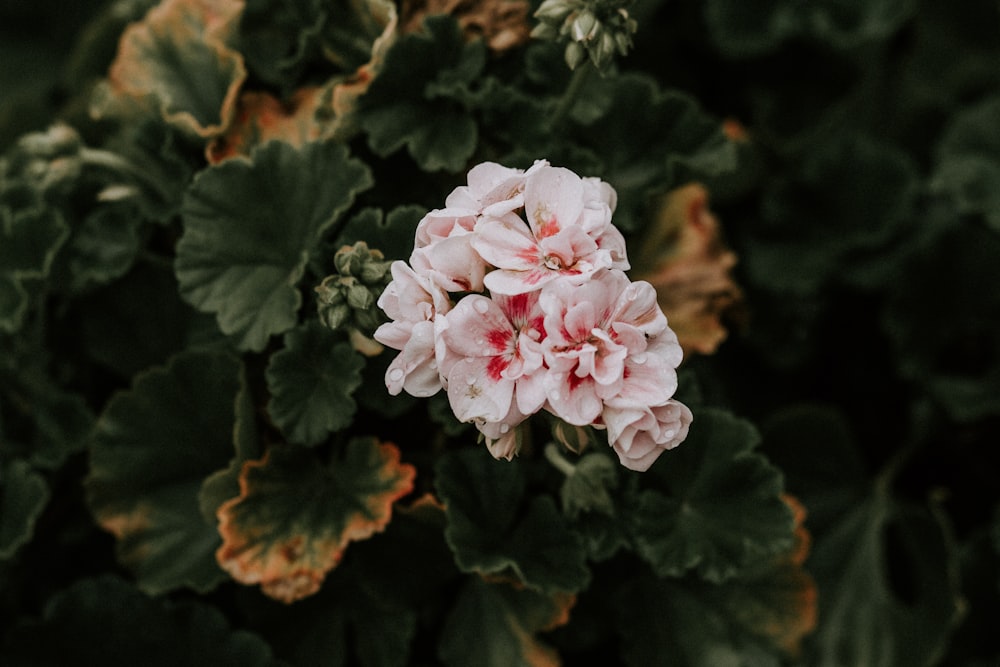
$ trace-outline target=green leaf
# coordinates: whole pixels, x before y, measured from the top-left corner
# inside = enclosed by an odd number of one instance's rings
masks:
[[[29,305],[28,295],[23,286],[23,280],[42,278],[47,276],[55,256],[69,235],[69,230],[58,210],[47,208],[43,209],[27,208],[12,213],[6,206],[0,206],[0,331],[13,332],[19,329]]]
[[[183,209],[185,231],[177,246],[176,271],[182,296],[200,310],[215,313],[221,331],[234,337],[240,349],[262,351],[271,335],[283,333],[294,326],[302,298],[296,287],[307,265],[309,254],[324,233],[351,204],[358,193],[373,184],[370,173],[362,163],[350,157],[345,146],[331,142],[308,144],[299,150],[276,140],[254,150],[250,160],[230,159],[199,174],[185,198]]]
[[[871,287],[885,284],[897,269],[905,242],[914,237],[913,226],[919,183],[917,168],[909,156],[896,148],[858,135],[835,137],[814,148],[800,161],[790,165],[784,178],[776,179],[764,193],[759,223],[751,227],[744,254],[750,280],[771,290],[812,293],[832,283]]]
[[[235,423],[233,433],[235,453],[227,468],[220,470],[205,478],[200,488],[198,498],[201,515],[208,525],[216,527],[218,522],[217,515],[218,509],[223,503],[240,495],[241,490],[239,480],[244,463],[261,455],[260,436],[256,422],[256,407],[253,401],[253,396],[247,383],[245,370],[241,368],[240,379],[240,387],[235,402]]]
[[[477,77],[485,62],[485,46],[479,40],[466,43],[455,19],[450,16],[430,16],[424,22],[425,30],[408,34],[398,39],[389,50],[382,69],[358,102],[359,123],[368,136],[368,144],[377,155],[385,157],[404,147],[423,171],[446,170],[454,173],[462,170],[475,150],[478,138],[476,123],[461,103],[452,98],[449,92],[460,91]]]
[[[164,119],[177,127],[200,137],[209,137],[221,133],[233,118],[237,95],[247,75],[242,56],[227,46],[227,38],[233,31],[244,5],[237,0],[222,0],[211,3],[197,3],[169,0],[154,7],[141,21],[131,24],[122,35],[118,54],[109,71],[109,79],[114,93],[141,100],[149,96],[155,99]]]
[[[648,562],[659,576],[679,576],[694,568],[703,579],[717,583],[737,575],[740,571],[790,547],[793,533],[793,515],[782,499],[783,483],[781,472],[753,449],[759,443],[759,434],[751,424],[720,410],[706,408],[699,411],[684,443],[656,463],[647,473],[649,487],[632,495],[629,501],[628,524],[637,553]]]
[[[193,345],[226,342],[215,326],[214,318],[197,312],[179,297],[177,281],[170,268],[140,262],[122,279],[94,291],[78,301],[83,316],[80,333],[89,358],[124,378],[129,378],[151,366],[164,364],[170,356]]]
[[[281,429],[290,442],[307,445],[318,445],[331,433],[345,428],[351,424],[356,408],[352,394],[362,382],[361,372],[365,361],[346,341],[316,320],[311,320],[284,335],[285,347],[271,357],[266,373],[268,388],[271,394],[268,411],[275,424]]]
[[[619,466],[609,457],[602,453],[592,452],[581,457],[573,468],[573,472],[566,477],[560,489],[560,497],[564,512],[571,518],[575,519],[582,513],[590,511],[612,516],[615,514],[615,506],[611,493],[618,485]]]
[[[75,230],[66,248],[70,291],[79,292],[111,282],[127,273],[140,251],[142,218],[134,205],[102,205],[89,213]]]
[[[890,337],[900,374],[920,387],[945,409],[951,418],[960,422],[970,422],[1000,413],[1000,329],[996,326],[1000,313],[1000,291],[983,288],[997,283],[996,259],[1000,250],[1000,234],[990,229],[969,225],[946,228],[925,243],[905,264],[901,273],[889,287],[882,325]]]
[[[34,531],[34,524],[44,509],[51,495],[47,484],[42,476],[32,470],[27,462],[15,460],[0,466],[0,559],[7,559],[14,555],[18,548],[30,541]]]
[[[240,48],[253,74],[272,85],[288,85],[295,80],[317,49],[317,36],[327,15],[317,0],[248,0],[239,24]]]
[[[469,577],[445,622],[438,651],[440,657],[447,667],[539,667],[559,664],[558,656],[552,648],[537,640],[537,633],[565,623],[574,598],[565,594],[546,595],[529,589],[518,589],[506,583],[486,583],[478,577]]]
[[[244,596],[242,610],[250,619],[250,626],[257,629],[274,647],[277,654],[302,667],[325,665],[332,667],[349,664],[378,667],[401,667],[418,663],[410,660],[410,646],[419,628],[417,610],[427,609],[428,601],[440,598],[442,591],[452,594],[454,580],[459,576],[443,538],[444,510],[425,497],[408,507],[399,507],[385,531],[352,545],[341,564],[329,574],[321,591],[290,606],[259,596]],[[406,567],[400,567],[400,554],[406,554]],[[351,662],[352,646],[358,660]]]
[[[647,576],[633,579],[619,588],[614,606],[616,626],[621,637],[625,664],[636,667],[655,664],[669,665],[673,667],[779,667],[783,664],[778,654],[734,622],[731,610],[721,605],[718,599],[719,587],[703,581],[660,579]],[[721,587],[734,586],[730,581]]]
[[[605,164],[600,176],[615,188],[619,196],[619,208],[615,213],[615,225],[628,232],[635,231],[641,226],[646,198],[652,193],[677,187],[692,178],[720,174],[736,167],[736,146],[723,135],[721,122],[702,111],[694,99],[679,91],[662,91],[653,79],[639,74],[628,74],[596,81],[589,94],[611,102],[599,118],[578,131],[580,143],[592,149]]]
[[[380,209],[370,208],[364,209],[348,220],[334,244],[335,250],[345,245],[353,245],[359,241],[364,241],[370,248],[379,250],[387,260],[407,260],[413,249],[413,239],[417,225],[426,213],[426,209],[417,205],[409,205],[396,207],[385,216]]]
[[[760,425],[763,436],[761,451],[784,473],[786,490],[801,501],[808,508],[810,529],[815,534],[824,533],[830,524],[840,519],[845,509],[863,501],[868,491],[868,470],[856,443],[852,429],[845,415],[834,406],[825,404],[802,403],[785,406],[771,415]]]
[[[958,618],[959,602],[955,555],[944,527],[936,517],[923,508],[890,499],[880,487],[872,496],[843,515],[841,521],[821,540],[817,541],[809,562],[819,584],[820,622],[811,663],[820,667],[872,664],[927,666],[936,665]]]
[[[884,39],[896,32],[915,11],[917,3],[913,0],[823,0],[802,4],[793,0],[770,0],[752,5],[734,0],[710,0],[704,5],[705,19],[713,40],[721,51],[730,56],[743,57],[758,55],[772,51],[793,38],[821,40],[843,49],[858,47],[866,42]]]
[[[959,211],[964,214],[981,215],[996,229],[1000,232],[1000,131],[997,127],[996,119],[1000,113],[1000,96],[994,96],[957,114],[951,121],[940,142],[937,151],[937,166],[930,184],[932,190],[946,194],[954,201]]]
[[[220,610],[197,600],[172,601],[151,599],[117,577],[106,575],[98,578],[82,580],[50,599],[42,619],[22,623],[12,630],[9,641],[0,656],[7,667],[61,667],[68,664],[83,667],[105,667],[110,664],[161,667],[180,665],[212,665],[218,667],[277,667],[281,664],[273,658],[269,647],[258,637],[244,630],[233,630]]]
[[[234,402],[239,391],[240,362],[227,354],[207,352],[185,352],[175,356],[165,368],[155,368],[137,376],[131,389],[112,397],[99,418],[90,444],[91,468],[85,482],[88,503],[98,523],[116,536],[118,560],[135,572],[141,590],[153,594],[184,586],[207,592],[226,577],[213,558],[220,541],[217,531],[203,520],[199,505],[199,492],[204,478],[228,466],[233,453]]]
[[[528,587],[547,593],[558,591],[575,592],[585,587],[589,580],[589,571],[585,564],[586,553],[579,537],[571,530],[550,496],[538,494],[525,503],[526,485],[525,473],[520,462],[502,462],[492,459],[483,447],[453,452],[440,459],[436,469],[436,488],[446,508],[448,522],[445,535],[460,570],[488,575],[512,572]]]
[[[316,593],[328,571],[336,566],[350,542],[366,539],[385,528],[391,519],[393,502],[412,491],[415,468],[399,461],[399,451],[394,445],[365,438],[354,438],[326,464],[320,463],[312,451],[296,447],[271,447],[263,459],[245,463],[240,478],[240,496],[224,503],[218,511],[223,542],[217,553],[218,562],[239,582],[247,584],[260,583],[263,593],[288,603]]]

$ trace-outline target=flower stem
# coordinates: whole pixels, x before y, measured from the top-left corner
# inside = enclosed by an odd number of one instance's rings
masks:
[[[581,93],[593,67],[590,61],[586,60],[575,69],[571,78],[561,98],[560,99],[551,119],[551,127],[555,128],[561,124],[566,118],[573,105]]]
[[[559,451],[559,446],[554,442],[549,441],[544,448],[544,453],[547,460],[558,470],[568,477],[575,473],[575,466],[564,458]]]

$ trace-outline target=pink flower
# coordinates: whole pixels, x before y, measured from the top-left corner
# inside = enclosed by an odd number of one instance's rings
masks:
[[[518,427],[527,417],[517,409],[517,400],[511,403],[511,410],[505,418],[498,422],[476,422],[476,427],[485,439],[488,449],[494,458],[510,460],[521,450],[521,433]]]
[[[611,187],[601,187],[599,181],[585,181],[569,170],[542,165],[525,175],[524,190],[524,213],[527,223],[514,213],[505,212],[501,215],[484,215],[477,225],[473,246],[486,262],[498,269],[485,275],[484,284],[492,293],[515,294],[536,290],[558,278],[569,278],[581,283],[598,270],[612,267],[627,270],[623,237],[610,223],[614,196]]]
[[[649,341],[668,331],[666,320],[656,304],[655,290],[647,283],[631,283],[622,271],[607,270],[592,274],[590,281],[580,285],[564,282],[555,283],[542,290],[539,301],[545,315],[544,328],[547,336],[544,345],[545,358],[549,371],[544,381],[550,409],[563,420],[575,425],[587,425],[597,419],[607,399],[631,400],[647,405],[664,401],[670,397],[676,385],[674,370],[678,362],[668,336],[664,342],[650,346]]]
[[[676,446],[686,438],[693,417],[686,405],[674,400],[670,400],[662,405],[642,408],[630,409],[606,408],[602,416],[608,431],[608,438],[623,465],[629,469],[642,472],[648,469],[663,452]]]
[[[507,167],[491,162],[482,163],[472,168],[467,177],[468,186],[461,186],[455,189],[446,200],[446,206],[470,209],[477,213],[492,216],[501,216],[524,206],[523,190],[526,177],[540,168],[548,166],[547,161],[539,160],[527,171]]]
[[[438,338],[436,320],[450,309],[451,305],[446,293],[430,281],[418,275],[405,262],[395,261],[390,268],[393,278],[380,297],[377,304],[393,320],[380,326],[372,335],[377,341],[400,352],[387,369],[386,384],[390,394],[397,395],[403,390],[415,396],[429,396],[441,389],[442,385],[437,369],[436,349]]]
[[[449,401],[459,421],[502,422],[511,411],[513,402],[522,415],[532,414],[540,409],[545,399],[540,370],[543,364],[541,341],[544,336],[537,295],[528,294],[511,297],[498,296],[493,299],[478,295],[467,295],[445,316],[441,331],[443,358],[439,360],[442,374],[446,377]]]

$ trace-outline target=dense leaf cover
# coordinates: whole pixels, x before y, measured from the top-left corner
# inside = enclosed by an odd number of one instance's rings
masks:
[[[430,0],[40,0],[0,3],[0,665],[552,666],[562,664],[817,667],[969,667],[1000,663],[1000,470],[991,451],[1000,437],[1000,7],[995,0],[766,0],[475,0],[459,3]],[[621,466],[600,422],[577,426],[541,410],[518,428],[514,460],[494,459],[474,427],[455,418],[445,391],[425,399],[386,391],[393,355],[372,337],[390,318],[376,306],[395,260],[408,260],[419,223],[486,161],[526,170],[540,159],[614,187],[613,222],[625,237],[632,281],[649,280],[684,352],[676,395],[694,415],[686,439],[641,472]]]

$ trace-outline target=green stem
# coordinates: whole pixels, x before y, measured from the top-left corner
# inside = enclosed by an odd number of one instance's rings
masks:
[[[551,120],[551,126],[553,129],[559,126],[567,117],[573,105],[581,93],[593,67],[589,60],[586,60],[575,69],[568,85],[559,101]]]
[[[544,453],[547,460],[558,470],[568,477],[575,473],[575,466],[565,459],[561,454],[559,450],[559,446],[554,442],[548,442],[544,449]]]

